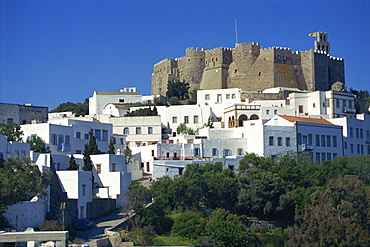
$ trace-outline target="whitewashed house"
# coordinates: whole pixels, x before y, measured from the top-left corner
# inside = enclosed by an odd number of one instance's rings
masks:
[[[29,157],[30,155],[30,145],[27,143],[23,143],[11,141],[8,141],[7,137],[0,135],[0,160],[5,160],[9,156],[16,157],[20,157],[20,158],[24,156]]]
[[[357,118],[347,117],[328,119],[328,121],[334,124],[339,125],[343,127],[343,155],[351,157],[362,155],[370,155],[370,116],[365,114],[359,114],[355,116]]]
[[[137,93],[135,89],[135,92],[106,92],[94,91],[93,96],[89,98],[89,115],[99,114],[103,114],[103,110],[107,104],[114,103],[131,103],[142,102],[142,96],[138,91]]]

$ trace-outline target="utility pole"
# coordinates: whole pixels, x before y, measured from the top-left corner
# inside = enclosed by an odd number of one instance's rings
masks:
[[[60,208],[62,211],[62,221],[63,231],[65,228],[65,218],[64,213],[66,205],[66,202],[64,202],[60,204]]]

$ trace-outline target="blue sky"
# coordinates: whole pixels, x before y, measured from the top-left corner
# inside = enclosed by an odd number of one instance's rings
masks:
[[[150,95],[152,66],[164,58],[179,57],[184,56],[186,47],[199,47],[210,49],[221,46],[234,48],[235,40],[234,20],[238,21],[238,42],[259,42],[263,48],[274,46],[290,47],[293,51],[311,49],[315,38],[308,37],[308,33],[319,31],[328,32],[331,45],[331,55],[344,58],[347,87],[370,90],[370,0],[312,0],[308,1],[296,0],[236,0],[224,1],[214,0],[180,1],[167,0],[157,1],[93,0],[0,0],[0,102],[48,106],[50,110],[65,102],[83,102],[85,98],[91,97],[94,91],[116,91],[127,86],[136,86],[143,95]]]

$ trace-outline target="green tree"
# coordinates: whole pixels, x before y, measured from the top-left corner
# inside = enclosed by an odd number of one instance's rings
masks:
[[[178,80],[171,80],[173,81],[169,81],[168,80],[166,96],[168,100],[169,99],[172,97],[176,97],[180,100],[184,100],[189,99],[189,92],[188,92],[190,87],[189,84],[184,81],[182,82]]]
[[[145,209],[148,204],[152,201],[152,195],[150,190],[136,182],[131,182],[127,188],[127,190],[126,194],[127,198],[130,203],[130,207],[133,209],[136,214],[140,215],[144,215]]]
[[[34,196],[45,196],[47,187],[49,184],[51,177],[51,173],[46,170],[41,173],[37,165],[31,161],[30,157],[25,157],[21,158],[8,156],[0,170],[0,215],[5,209],[6,205],[10,205],[14,204],[23,200],[28,200]]]
[[[32,150],[39,153],[51,153],[50,148],[49,146],[46,146],[46,144],[42,138],[38,136],[32,136],[31,138],[27,139],[27,141],[26,142],[30,144],[30,150]]]
[[[131,112],[126,113],[125,116],[158,116],[157,108],[154,105],[153,110],[149,107],[145,108],[141,108]]]
[[[177,128],[176,131],[178,134],[182,134],[195,135],[197,132],[197,130],[195,130],[186,126],[186,123],[180,123]]]
[[[101,152],[98,148],[98,147],[95,136],[94,136],[92,131],[90,129],[89,134],[89,141],[85,147],[85,151],[90,155],[100,154]]]
[[[84,164],[82,168],[85,171],[92,171],[93,167],[93,164],[91,159],[90,154],[88,150],[89,150],[88,143],[87,144],[86,142],[84,151],[83,156],[83,162]]]
[[[87,97],[84,102],[85,103],[79,103],[81,102],[76,103],[68,102],[62,103],[57,107],[51,110],[50,113],[59,112],[71,112],[77,115],[78,116],[84,116],[89,114],[89,100]]]
[[[315,193],[312,201],[305,209],[302,213],[297,214],[296,219],[298,223],[293,229],[291,233],[291,237],[288,242],[288,246],[369,246],[370,242],[370,237],[369,232],[370,228],[369,221],[370,216],[369,213],[370,206],[369,195],[362,182],[357,176],[345,175],[331,180],[326,188],[322,188]]]
[[[115,154],[115,149],[113,141],[113,137],[111,137],[110,140],[108,148],[108,154]]]
[[[170,105],[179,105],[179,100],[177,96],[172,96],[168,101]]]
[[[185,212],[176,214],[170,216],[174,223],[171,229],[171,235],[175,236],[184,237],[188,238],[195,239],[199,238],[204,231],[206,223],[206,221],[203,213],[199,211],[189,211]]]
[[[0,135],[6,136],[9,142],[10,141],[23,142],[22,138],[23,134],[23,132],[21,129],[19,124],[15,123],[7,123],[9,124],[0,123]]]
[[[78,164],[77,164],[75,159],[72,153],[69,160],[69,167],[68,165],[67,170],[78,170],[79,168]]]
[[[132,152],[130,148],[129,150],[128,146],[123,152],[123,155],[125,155],[125,158],[126,164],[130,164],[132,160]]]
[[[222,246],[238,246],[236,247],[245,246],[259,246],[259,242],[254,234],[250,232],[248,228],[241,222],[239,221],[237,216],[232,214],[227,211],[223,209],[217,209],[213,211],[206,225],[205,232],[206,236],[210,237],[210,242],[214,244],[215,247]]]
[[[239,212],[243,214],[269,219],[277,217],[278,213],[286,209],[291,205],[291,200],[289,194],[289,190],[284,180],[281,179],[278,175],[271,172],[254,167],[247,169],[243,172],[238,174],[240,191],[237,207]]]

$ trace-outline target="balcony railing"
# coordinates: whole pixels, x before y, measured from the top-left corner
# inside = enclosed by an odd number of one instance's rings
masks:
[[[63,144],[58,144],[58,146],[57,151],[60,152],[70,152],[71,150],[71,144],[67,144],[61,143]]]
[[[343,112],[346,113],[354,113],[352,114],[356,113],[356,109],[355,108],[343,107]]]
[[[301,144],[302,145],[298,145],[298,151],[300,152],[313,150],[314,148],[314,146],[313,145]]]

